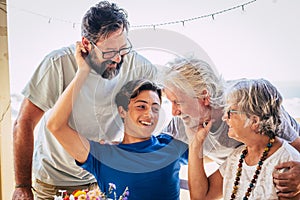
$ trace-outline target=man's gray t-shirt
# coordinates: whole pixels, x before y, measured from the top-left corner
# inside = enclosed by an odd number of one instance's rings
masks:
[[[76,61],[74,56],[75,46],[73,45],[53,52],[46,56],[36,71],[31,80],[23,90],[23,95],[33,103],[46,112],[35,131],[35,145],[33,157],[33,173],[35,177],[48,184],[55,185],[67,185],[67,186],[88,184],[96,181],[93,176],[86,171],[76,165],[74,160],[63,148],[45,126],[51,110],[58,98],[73,78],[77,69]],[[157,69],[147,60],[133,51],[124,57],[124,61],[118,75],[114,78],[110,80],[104,79],[92,70],[81,89],[76,101],[70,103],[74,104],[72,113],[69,122],[70,126],[76,130],[81,134],[91,140],[98,141],[101,139],[112,141],[121,139],[123,131],[123,123],[118,115],[116,106],[114,102],[115,95],[124,84],[131,80],[140,78],[155,79],[157,75]]]

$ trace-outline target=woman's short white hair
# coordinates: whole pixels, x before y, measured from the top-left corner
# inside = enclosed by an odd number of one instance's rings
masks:
[[[242,79],[229,88],[226,95],[227,103],[226,110],[235,105],[239,111],[245,114],[249,118],[253,115],[258,116],[260,120],[260,124],[258,130],[259,133],[263,133],[271,137],[277,134],[277,132],[281,123],[281,112],[282,96],[279,92],[274,85],[273,85],[268,81],[264,79]],[[250,122],[250,120],[247,121]]]

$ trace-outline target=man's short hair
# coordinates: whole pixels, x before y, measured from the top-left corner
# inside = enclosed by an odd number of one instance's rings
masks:
[[[129,25],[127,18],[127,12],[123,9],[119,8],[115,3],[111,3],[107,1],[102,1],[97,4],[89,9],[84,16],[82,20],[81,29],[81,35],[86,38],[90,41],[95,43],[101,38],[105,39],[109,37],[113,32],[115,32],[121,28],[124,30],[128,31]]]

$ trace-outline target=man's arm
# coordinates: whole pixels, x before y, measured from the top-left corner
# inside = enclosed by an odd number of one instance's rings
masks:
[[[31,189],[32,179],[31,181],[32,173],[32,167],[33,145],[34,136],[33,132],[36,125],[44,114],[44,111],[39,108],[26,98],[25,98],[22,103],[18,116],[14,124],[13,133],[13,139],[14,161],[15,177],[16,189],[13,195],[13,199],[33,199],[33,195]]]
[[[292,161],[288,161],[290,162],[285,162],[280,164],[275,167],[275,171],[281,169],[287,168],[288,170],[282,173],[273,173],[274,182],[277,188],[280,192],[278,194],[279,197],[298,199],[300,199],[300,162]],[[293,139],[290,143],[292,146],[300,152],[300,126],[298,122],[294,118],[290,116],[288,112],[282,107],[283,111],[282,114],[283,128],[280,133],[283,138],[288,140]]]
[[[289,143],[297,150],[298,150],[299,153],[300,151],[300,137],[296,138],[293,142]]]

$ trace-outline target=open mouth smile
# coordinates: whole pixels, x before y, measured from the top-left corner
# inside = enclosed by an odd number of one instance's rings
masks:
[[[139,121],[142,125],[146,126],[150,126],[154,124],[152,122],[142,121],[143,120]]]

